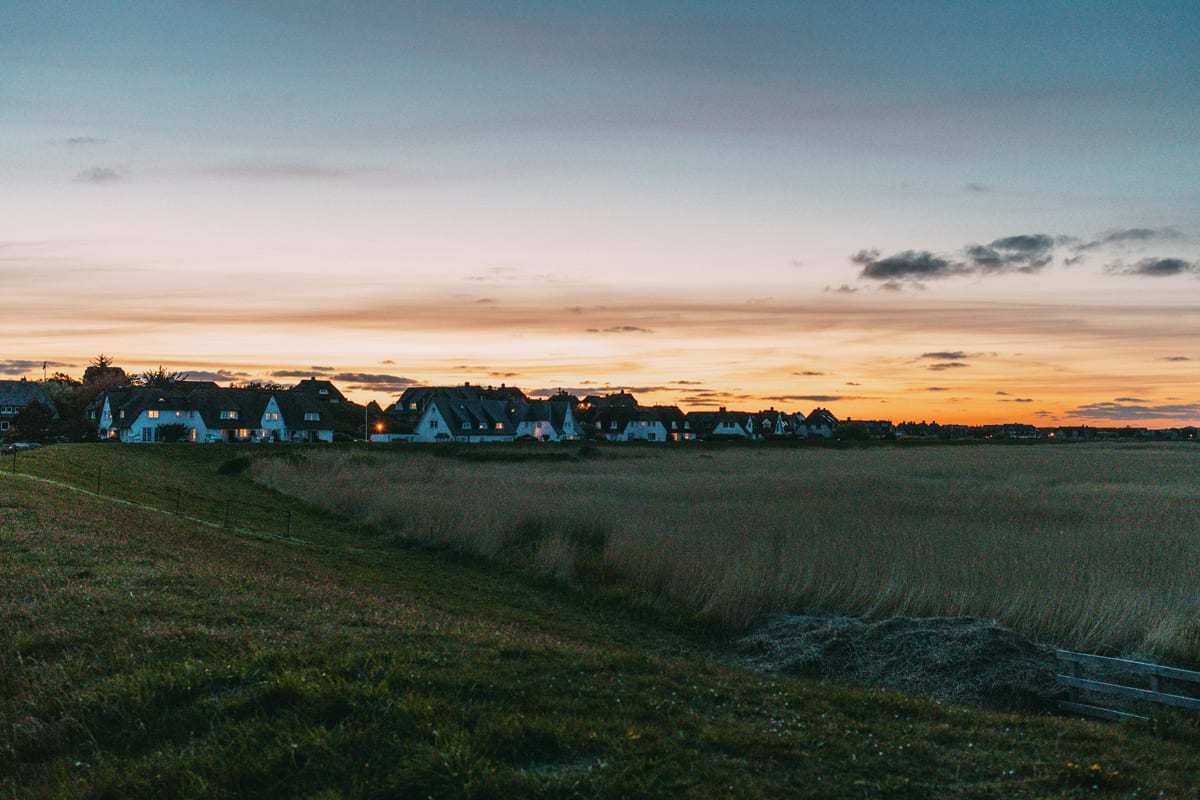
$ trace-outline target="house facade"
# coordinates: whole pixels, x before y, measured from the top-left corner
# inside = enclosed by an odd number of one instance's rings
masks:
[[[0,437],[7,435],[14,427],[14,421],[18,414],[34,402],[39,403],[47,408],[53,418],[58,419],[58,412],[55,403],[40,384],[23,379],[19,380],[0,380]]]

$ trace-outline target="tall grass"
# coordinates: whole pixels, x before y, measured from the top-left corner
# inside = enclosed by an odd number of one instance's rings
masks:
[[[574,578],[588,553],[649,595],[673,597],[735,629],[766,613],[790,610],[843,611],[877,618],[893,615],[975,615],[989,617],[1039,640],[1095,651],[1166,656],[1187,663],[1200,663],[1200,484],[1200,451],[1190,446],[1079,445],[1047,447],[816,449],[638,450],[636,459],[611,449],[605,458],[568,462],[464,463],[417,451],[364,456],[339,452],[311,452],[305,461],[260,461],[254,476],[273,488],[353,516],[399,539],[441,544],[489,557],[523,547],[540,569],[564,579]]]

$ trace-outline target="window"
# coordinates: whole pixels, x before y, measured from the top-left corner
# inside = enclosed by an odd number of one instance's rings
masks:
[[[125,417],[125,411],[123,408],[119,413],[119,418],[124,419]]]
[[[264,421],[280,421],[280,414],[277,412],[266,412],[264,415]]]
[[[470,428],[470,424],[467,420],[462,423],[462,429],[465,430],[469,430]]]
[[[224,420],[234,420],[238,419],[238,410],[222,410],[220,414],[220,418]]]
[[[0,431],[6,431],[10,429],[10,423],[6,420],[0,420]]]
[[[14,415],[16,412],[16,408],[13,406],[2,406],[0,409],[0,414],[10,415]]]
[[[438,427],[438,420],[436,419],[431,419],[429,425],[430,429],[437,429]]]
[[[319,412],[305,412],[304,417],[304,421],[320,421],[320,416]]]
[[[496,422],[494,426],[497,431],[503,430],[504,424],[503,422]]]
[[[158,419],[160,415],[159,410],[150,410],[146,413],[148,414],[148,418],[153,419]]]

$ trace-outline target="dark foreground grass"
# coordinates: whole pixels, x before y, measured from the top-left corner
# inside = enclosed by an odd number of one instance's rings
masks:
[[[605,606],[527,580],[517,571],[418,550],[377,550],[326,518],[307,517],[300,530],[323,528],[317,547],[259,538],[5,474],[0,479],[0,787],[4,797],[605,797],[1188,797],[1195,782],[1197,725],[1180,720],[1128,727],[953,707],[892,693],[740,671],[707,656],[715,643],[666,618]],[[169,449],[147,448],[99,453],[113,470],[201,481],[220,464],[198,456],[174,463]],[[228,490],[254,497],[262,490],[236,477]],[[53,471],[53,449],[41,468]]]

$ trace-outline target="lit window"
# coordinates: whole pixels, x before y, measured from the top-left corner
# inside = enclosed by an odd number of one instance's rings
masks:
[[[502,430],[504,426],[504,422],[496,422],[494,426],[496,430]]]
[[[150,410],[147,412],[150,419],[158,419],[160,415],[158,410]]]
[[[238,419],[238,410],[222,410],[220,414],[220,419],[230,420],[234,420]]]

